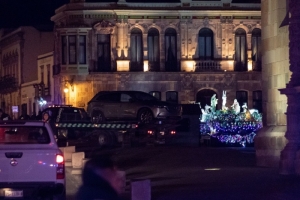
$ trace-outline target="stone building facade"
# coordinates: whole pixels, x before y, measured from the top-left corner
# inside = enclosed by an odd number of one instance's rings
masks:
[[[7,113],[16,119],[22,114],[26,114],[30,115],[35,111],[37,112],[38,107],[37,104],[38,100],[35,94],[33,86],[38,84],[37,90],[39,91],[42,89],[38,77],[40,74],[38,69],[37,71],[37,60],[39,55],[53,51],[54,41],[53,32],[41,31],[29,26],[22,26],[16,29],[0,29],[0,88],[1,108]]]
[[[221,105],[222,90],[227,90],[229,105],[236,98],[241,104],[245,102],[250,106],[262,110],[261,59],[261,15],[259,3],[237,3],[227,0],[213,1],[201,1],[183,0],[177,3],[130,3],[123,0],[116,2],[109,2],[82,0],[71,0],[69,3],[57,9],[51,19],[55,24],[54,30],[55,38],[54,63],[55,61],[54,80],[55,87],[54,100],[58,103],[66,102],[73,105],[85,107],[94,94],[102,90],[138,90],[149,92],[161,99],[181,103],[201,102],[201,105],[210,104],[210,98],[215,92]],[[67,86],[68,92],[62,92]]]

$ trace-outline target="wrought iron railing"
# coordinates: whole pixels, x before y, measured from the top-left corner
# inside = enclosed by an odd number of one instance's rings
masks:
[[[221,66],[220,61],[209,60],[205,60],[203,61],[196,61],[195,66],[195,70],[196,72],[203,71],[219,71],[221,70]]]

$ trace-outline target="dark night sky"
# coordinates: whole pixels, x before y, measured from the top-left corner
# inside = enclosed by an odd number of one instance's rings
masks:
[[[15,28],[19,26],[27,26],[48,25],[53,23],[50,21],[50,17],[54,15],[55,9],[66,3],[67,3],[71,0],[0,0],[0,28]],[[180,0],[127,0],[127,2],[180,2]],[[239,3],[256,2],[260,3],[261,0],[233,0],[234,3]],[[90,2],[104,2],[105,0],[87,0],[85,1]],[[118,0],[107,0],[105,2],[115,2]]]

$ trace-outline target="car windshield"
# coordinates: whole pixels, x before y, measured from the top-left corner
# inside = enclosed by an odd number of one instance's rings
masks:
[[[10,126],[1,126],[0,129],[0,144],[49,144],[50,142],[50,138],[47,130],[45,127],[29,126],[18,126],[12,125]]]
[[[140,92],[135,93],[133,94],[135,98],[141,101],[158,101],[156,100],[158,99],[153,96],[149,94]]]

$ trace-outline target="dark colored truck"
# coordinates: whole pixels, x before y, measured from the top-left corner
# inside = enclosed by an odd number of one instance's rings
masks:
[[[179,125],[178,123],[174,122],[159,120],[154,120],[150,123],[140,123],[134,120],[122,121],[107,121],[99,123],[92,122],[90,118],[84,109],[65,105],[58,105],[44,109],[39,119],[42,120],[43,116],[42,115],[46,113],[50,116],[49,122],[55,130],[58,144],[60,146],[72,145],[77,146],[98,146],[102,147],[106,146],[127,145],[136,145],[148,143],[155,144],[163,144],[171,137],[175,135],[176,129]]]

